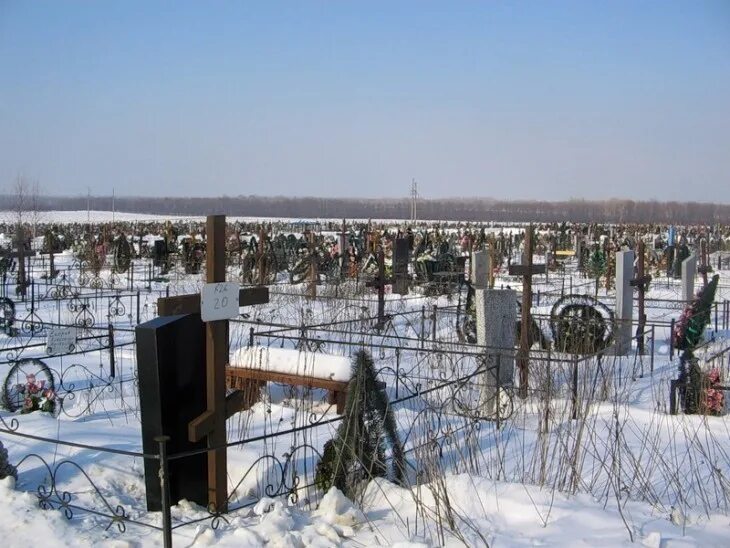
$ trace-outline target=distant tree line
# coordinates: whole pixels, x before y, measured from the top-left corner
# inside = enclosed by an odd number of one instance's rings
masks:
[[[447,198],[443,199],[418,199],[418,218],[430,220],[558,222],[562,221],[587,222],[706,224],[730,223],[730,204],[683,202],[638,201],[619,199],[596,201],[580,200],[558,201],[511,201],[477,198]],[[234,216],[312,218],[358,218],[407,219],[410,215],[410,199],[382,199],[263,196],[181,197],[117,197],[113,200],[116,211],[145,214],[180,215],[202,215],[218,213]],[[37,196],[35,205],[39,211],[56,210],[87,210],[87,205],[93,210],[112,210],[112,196]],[[14,210],[16,198],[12,194],[0,195],[0,210]]]

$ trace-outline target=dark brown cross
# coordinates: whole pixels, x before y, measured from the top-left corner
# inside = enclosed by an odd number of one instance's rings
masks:
[[[521,312],[521,319],[520,342],[518,353],[518,366],[520,378],[520,388],[519,395],[523,398],[527,396],[528,386],[529,361],[531,316],[532,294],[532,276],[536,274],[545,274],[546,265],[533,265],[533,227],[531,223],[525,231],[525,248],[524,252],[526,264],[520,265],[509,265],[508,271],[510,275],[521,275],[523,280],[523,286]]]
[[[188,436],[190,441],[194,442],[206,437],[208,447],[220,447],[208,454],[208,477],[209,503],[217,512],[225,512],[227,508],[227,484],[226,419],[243,408],[243,392],[235,392],[226,398],[226,375],[225,368],[228,361],[228,320],[206,321],[206,388],[207,410],[188,424]],[[225,282],[225,227],[226,223],[224,215],[207,216],[206,283]],[[163,316],[182,314],[201,314],[201,294],[158,298],[158,315]],[[268,287],[258,287],[239,289],[239,306],[248,306],[270,302]]]
[[[385,273],[385,264],[384,251],[382,246],[379,246],[377,253],[378,275],[376,279],[366,283],[366,287],[373,287],[377,288],[378,294],[378,319],[376,325],[376,330],[379,331],[385,326],[385,286],[394,282],[392,279],[386,278]]]
[[[25,259],[36,255],[35,251],[25,249],[24,234],[25,232],[23,226],[19,224],[16,239],[16,250],[6,254],[5,256],[18,259],[17,286],[19,294],[25,297],[27,285],[30,285],[26,281],[26,270]]]
[[[698,270],[702,278],[703,282],[703,286],[708,286],[708,278],[707,274],[712,270],[709,259],[708,252],[707,240],[703,237],[700,241],[700,264]]]
[[[637,245],[637,276],[630,281],[630,285],[638,289],[638,315],[637,338],[638,352],[643,355],[644,349],[644,331],[646,323],[645,304],[645,294],[652,277],[645,272],[645,243],[640,240]]]

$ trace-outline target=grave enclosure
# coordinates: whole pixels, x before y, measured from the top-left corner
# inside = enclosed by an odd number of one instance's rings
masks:
[[[629,496],[669,507],[681,492],[684,504],[727,510],[722,461],[701,470],[702,486],[688,474],[676,481],[668,467],[646,465],[665,450],[658,446],[641,453],[625,440],[622,466],[607,470],[594,464],[613,457],[616,445],[593,446],[604,428],[612,428],[608,410],[624,408],[639,389],[653,393],[658,403],[650,411],[669,418],[670,381],[675,380],[678,356],[670,337],[686,303],[707,283],[708,273],[724,272],[722,245],[687,226],[689,256],[681,262],[679,278],[649,231],[605,228],[595,236],[584,226],[562,235],[556,226],[506,227],[394,223],[239,223],[212,215],[206,221],[55,227],[55,237],[10,238],[3,254],[1,374],[9,405],[0,413],[0,437],[18,468],[18,489],[37,493],[41,507],[69,509],[71,521],[86,515],[99,528],[110,526],[122,539],[129,531],[165,540],[186,539],[201,521],[224,529],[234,517],[244,517],[263,497],[284,498],[304,509],[314,509],[323,494],[314,481],[316,466],[343,413],[350,379],[341,372],[360,348],[369,352],[389,399],[404,447],[410,485],[435,479],[434,462],[446,473],[468,472],[512,482],[538,484],[561,492],[611,498],[615,482],[633,486]],[[722,333],[730,328],[729,291],[721,278],[705,329],[713,334],[694,351],[708,370],[714,368],[728,381],[730,348]],[[29,373],[54,390],[53,428],[37,420],[41,411],[23,414]],[[605,250],[608,263],[599,288],[587,271],[593,249]],[[695,456],[723,445],[710,423],[702,447],[681,446]],[[451,534],[443,522],[425,520],[422,533],[437,539]],[[660,425],[648,424],[637,433],[613,431],[620,439],[651,436]],[[198,504],[193,512],[170,511],[183,498]],[[210,304],[225,290],[226,303],[220,316]],[[112,481],[104,467],[123,470],[124,482]],[[649,487],[630,482],[639,469]],[[94,443],[76,442],[92,432],[100,432]],[[338,361],[337,369],[328,370],[323,364]],[[244,365],[232,361],[250,355]],[[690,415],[665,420],[693,420]],[[521,459],[509,458],[520,448]]]

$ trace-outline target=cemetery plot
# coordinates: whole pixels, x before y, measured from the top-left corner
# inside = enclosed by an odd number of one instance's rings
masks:
[[[289,534],[303,542],[351,542],[368,545],[416,535],[436,544],[479,545],[489,512],[468,506],[485,492],[485,480],[513,498],[515,485],[535,498],[546,492],[572,508],[601,503],[600,516],[623,527],[622,542],[659,520],[667,536],[704,535],[698,517],[728,513],[726,400],[730,370],[730,292],[722,256],[726,241],[704,227],[670,228],[566,225],[504,226],[410,223],[251,223],[214,216],[204,221],[45,225],[34,239],[6,227],[0,291],[0,437],[19,491],[32,493],[41,509],[60,510],[81,542],[134,538],[146,543],[190,544],[206,535],[220,542],[237,542],[244,532],[269,541],[264,524],[289,517]]]

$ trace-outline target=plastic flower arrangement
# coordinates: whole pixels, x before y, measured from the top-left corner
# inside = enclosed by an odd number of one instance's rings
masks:
[[[16,388],[19,394],[23,395],[23,406],[20,413],[26,414],[36,411],[52,413],[55,411],[56,401],[56,395],[53,389],[45,386],[46,380],[37,380],[35,374],[27,374],[25,384],[18,384]]]
[[[721,415],[724,410],[724,393],[716,387],[721,383],[719,368],[713,368],[704,375],[704,387],[701,404],[703,410],[705,414],[716,415]]]

